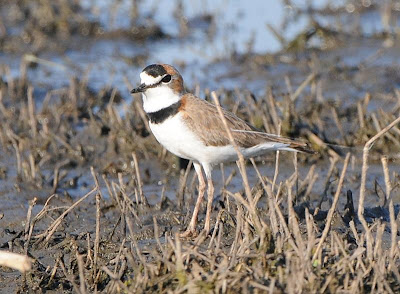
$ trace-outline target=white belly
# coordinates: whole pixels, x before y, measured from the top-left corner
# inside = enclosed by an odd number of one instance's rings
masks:
[[[158,142],[164,146],[167,150],[176,155],[183,158],[196,161],[202,163],[207,163],[214,164],[227,161],[231,161],[236,159],[236,152],[232,146],[217,147],[211,146],[207,146],[184,124],[179,113],[174,116],[166,120],[160,124],[155,124],[151,123],[149,124],[152,131]]]
[[[217,164],[223,162],[228,162],[237,160],[238,157],[233,145],[221,146],[206,146],[195,133],[190,130],[183,121],[179,113],[159,124],[148,123],[151,129],[158,142],[162,144],[167,150],[176,155],[183,158],[205,164]],[[287,146],[287,144],[271,142],[267,142],[245,149],[241,149],[243,156],[247,158],[261,155],[273,151],[278,150],[295,151]]]

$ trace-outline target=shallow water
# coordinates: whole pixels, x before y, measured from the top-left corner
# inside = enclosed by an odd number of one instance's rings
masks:
[[[188,23],[189,30],[186,36],[181,36],[178,22],[174,17],[177,2],[165,1],[147,1],[138,4],[140,15],[151,15],[170,38],[139,43],[120,37],[109,39],[85,39],[72,37],[71,43],[78,43],[63,54],[52,52],[42,52],[37,56],[54,64],[41,64],[33,69],[28,69],[28,77],[37,88],[57,88],[66,85],[73,76],[82,77],[89,71],[89,86],[96,90],[109,86],[118,88],[125,99],[130,99],[129,90],[124,82],[124,76],[134,85],[138,83],[138,75],[143,67],[147,64],[159,62],[173,64],[178,67],[185,79],[187,86],[191,88],[198,83],[202,89],[230,88],[243,87],[256,93],[264,90],[268,82],[267,76],[262,76],[247,78],[247,74],[232,78],[220,78],[231,71],[235,71],[235,67],[229,60],[232,53],[242,54],[248,52],[259,54],[278,52],[282,48],[282,44],[267,27],[268,24],[281,31],[284,38],[290,40],[309,26],[310,17],[304,14],[294,20],[292,16],[294,9],[306,9],[302,1],[293,1],[294,6],[286,6],[280,1],[253,1],[250,6],[246,2],[231,0],[221,0],[217,1],[191,1],[190,4],[183,3],[184,21]],[[111,10],[107,1],[98,0],[96,1],[82,1],[89,14],[96,17],[106,30],[111,29],[128,28],[132,1],[121,1]],[[340,55],[343,62],[349,66],[354,66],[375,52],[377,48],[376,43],[369,46],[355,46],[353,51],[348,49]],[[379,13],[371,13],[360,18],[360,27],[368,34],[383,31]],[[0,63],[9,65],[13,76],[19,76],[21,56],[17,55],[0,53]],[[380,64],[398,62],[398,54],[389,54],[374,61]],[[336,20],[333,16],[318,16],[318,20],[327,25],[334,24]],[[146,62],[139,64],[131,64],[129,60],[138,55],[146,56]],[[314,0],[311,7],[318,8],[325,7],[327,0]],[[291,20],[284,29],[280,30],[286,18]],[[344,16],[351,20],[358,17],[349,13]],[[332,7],[340,7],[344,1],[337,1]],[[205,20],[201,17],[212,15],[211,21]],[[218,65],[212,65],[218,60],[224,61]],[[138,21],[145,23],[145,18]]]

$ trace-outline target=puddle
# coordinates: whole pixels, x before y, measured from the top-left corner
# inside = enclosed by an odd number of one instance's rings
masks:
[[[213,89],[222,87],[230,89],[237,87],[244,87],[255,92],[265,89],[265,80],[253,77],[251,82],[238,84],[238,80],[247,79],[242,76],[237,79],[219,79],[215,82],[218,77],[232,70],[232,65],[229,60],[233,53],[241,54],[249,51],[253,54],[277,53],[283,47],[275,35],[267,28],[267,24],[279,30],[285,18],[291,19],[294,10],[306,9],[302,1],[294,1],[294,6],[285,6],[281,1],[254,1],[251,6],[244,2],[231,0],[222,0],[218,1],[196,1],[183,5],[182,12],[189,28],[188,35],[181,38],[179,24],[174,16],[178,2],[162,1],[147,1],[138,5],[141,17],[136,21],[146,23],[146,16],[154,18],[163,30],[170,38],[153,41],[137,42],[122,38],[102,39],[84,39],[71,36],[71,44],[76,44],[64,53],[42,52],[38,57],[54,64],[41,64],[33,69],[28,69],[28,77],[35,87],[46,87],[57,88],[67,85],[72,76],[82,77],[88,72],[89,86],[96,90],[109,86],[118,88],[126,100],[131,98],[124,80],[124,76],[133,84],[137,83],[139,73],[146,64],[160,62],[174,64],[180,69],[189,88],[198,83],[202,89],[207,88]],[[101,23],[105,30],[126,28],[130,26],[129,15],[132,10],[132,1],[121,1],[110,9],[108,1],[83,1],[83,6],[91,16]],[[310,24],[310,17],[306,14],[302,14],[290,21],[283,31],[285,39],[290,40],[305,29]],[[349,49],[341,55],[345,63],[352,66],[369,56],[377,49],[375,44],[369,49],[363,44],[361,53],[357,45],[353,50]],[[380,15],[371,13],[360,20],[361,26],[368,33],[381,32],[383,28],[378,26]],[[19,75],[21,56],[17,55],[0,53],[0,63],[9,65],[13,77]],[[228,60],[219,71],[213,66],[213,71],[207,70],[216,60]],[[375,62],[384,63],[397,62],[398,58],[397,54],[392,57],[381,57]],[[319,16],[318,20],[327,25],[336,21],[328,16]],[[328,1],[312,1],[314,9],[324,7]],[[132,59],[139,55],[147,59],[131,65]],[[215,33],[209,33],[210,27],[215,27]],[[201,20],[210,15],[211,21]],[[347,13],[346,17],[353,17],[352,13]],[[340,7],[344,1],[335,4]],[[365,26],[364,22],[370,26]]]

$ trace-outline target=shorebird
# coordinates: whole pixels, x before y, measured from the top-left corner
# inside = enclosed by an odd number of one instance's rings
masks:
[[[210,221],[214,190],[212,178],[212,167],[219,163],[234,161],[238,160],[238,155],[228,136],[216,106],[191,94],[185,92],[182,75],[173,66],[165,64],[152,64],[143,69],[140,74],[141,84],[130,93],[142,93],[143,108],[148,118],[150,128],[158,142],[175,155],[192,161],[198,178],[198,196],[190,223],[185,232],[181,233],[181,237],[187,237],[195,235],[199,210],[206,188],[203,171],[207,181],[207,208],[204,229],[207,234],[210,230]],[[245,158],[249,158],[262,155],[268,152],[280,150],[289,151],[296,151],[312,153],[306,143],[299,141],[261,132],[232,113],[223,109],[223,114],[237,146]]]

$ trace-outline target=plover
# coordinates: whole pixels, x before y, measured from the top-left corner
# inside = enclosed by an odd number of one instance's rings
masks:
[[[141,84],[130,93],[142,93],[143,108],[147,115],[150,128],[158,142],[164,146],[167,150],[178,156],[192,161],[198,177],[198,196],[190,223],[187,229],[181,236],[186,237],[196,234],[197,218],[206,187],[203,172],[204,171],[208,187],[207,191],[208,197],[204,230],[208,233],[210,229],[210,220],[213,198],[214,188],[212,180],[212,170],[214,165],[225,162],[236,161],[238,157],[236,150],[231,143],[216,106],[191,94],[185,92],[182,75],[172,66],[165,64],[153,64],[146,67],[140,74]],[[245,158],[255,157],[271,151],[281,150],[290,151],[311,152],[306,143],[261,132],[229,111],[223,110],[223,113],[237,145]]]

